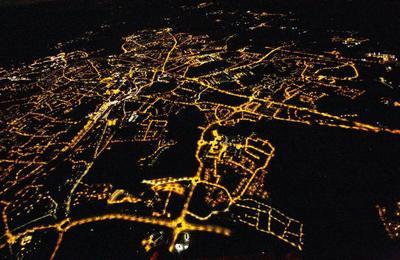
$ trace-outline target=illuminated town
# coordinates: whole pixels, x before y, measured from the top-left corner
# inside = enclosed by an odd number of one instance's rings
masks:
[[[337,50],[311,52],[288,41],[269,44],[267,38],[262,49],[251,44],[237,48],[232,44],[235,34],[218,39],[204,34],[191,34],[169,26],[152,29],[142,29],[124,37],[117,53],[103,56],[91,51],[78,50],[67,52],[59,45],[57,54],[36,59],[29,64],[0,69],[1,138],[0,143],[0,198],[1,220],[0,254],[29,259],[42,242],[48,250],[46,258],[57,260],[65,237],[76,229],[115,222],[142,225],[148,230],[139,237],[139,246],[144,253],[151,254],[162,244],[172,254],[179,254],[192,246],[193,235],[199,233],[217,237],[222,240],[238,236],[237,228],[273,239],[300,254],[307,245],[307,228],[300,215],[292,216],[286,208],[276,203],[267,177],[282,173],[270,170],[281,145],[272,141],[267,134],[255,130],[257,126],[274,123],[308,127],[322,131],[329,128],[368,135],[381,135],[397,138],[400,134],[400,125],[391,119],[378,121],[362,109],[357,109],[366,97],[399,115],[398,81],[385,75],[400,71],[397,55],[378,52],[367,52],[359,58],[347,56]],[[400,233],[399,202],[388,209],[377,202],[375,215],[390,238],[397,240]],[[288,14],[249,11],[245,13],[247,31],[266,30],[278,21],[288,19]],[[337,35],[327,40],[347,48],[356,48],[372,41],[365,37]],[[375,83],[390,90],[377,93],[366,86],[370,70],[385,71]],[[347,110],[327,109],[322,103],[333,97],[349,104]],[[123,154],[132,154],[128,166],[116,163]],[[189,7],[183,5],[182,10],[210,8],[206,3]],[[121,182],[114,182],[114,170],[125,176]],[[173,152],[181,144],[183,152]],[[195,163],[188,167],[187,157]],[[136,188],[129,188],[129,179]],[[280,25],[281,31],[289,27]]]

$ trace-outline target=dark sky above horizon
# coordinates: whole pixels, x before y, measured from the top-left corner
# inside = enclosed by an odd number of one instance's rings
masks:
[[[0,31],[7,32],[7,37],[0,44],[0,60],[13,63],[17,52],[25,58],[38,55],[40,50],[45,50],[57,43],[77,37],[83,31],[96,30],[98,24],[107,23],[119,23],[132,20],[132,17],[144,15],[142,20],[149,20],[145,17],[150,17],[154,20],[160,18],[168,13],[173,14],[178,6],[193,3],[207,2],[207,0],[0,0]],[[212,0],[224,8],[233,9],[241,9],[256,8],[273,12],[294,12],[305,23],[315,29],[325,31],[329,29],[358,31],[370,38],[388,39],[391,44],[397,47],[400,43],[400,37],[393,37],[400,29],[400,1],[395,0],[256,0]]]

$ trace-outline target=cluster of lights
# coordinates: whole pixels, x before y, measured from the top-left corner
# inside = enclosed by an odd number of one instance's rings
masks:
[[[33,235],[49,230],[56,230],[58,237],[51,257],[54,258],[66,232],[75,227],[95,222],[119,220],[163,227],[170,230],[169,250],[181,252],[189,248],[189,232],[205,232],[228,236],[233,233],[230,229],[205,223],[226,210],[234,212],[234,220],[261,232],[272,235],[300,249],[303,245],[302,224],[268,205],[268,196],[264,183],[269,164],[276,150],[269,141],[256,135],[234,137],[222,134],[225,128],[234,128],[239,122],[282,121],[308,125],[317,125],[375,133],[382,132],[400,135],[400,130],[387,127],[360,122],[358,115],[337,115],[320,111],[318,102],[332,93],[354,101],[367,90],[350,87],[346,84],[360,81],[358,62],[335,53],[335,57],[301,52],[285,46],[266,47],[266,53],[251,52],[246,48],[228,52],[227,42],[216,42],[207,37],[174,32],[168,29],[142,31],[125,39],[121,54],[100,59],[83,52],[64,53],[37,61],[30,65],[1,73],[3,92],[11,97],[5,102],[11,104],[2,115],[7,124],[2,131],[1,148],[8,152],[0,160],[4,178],[1,182],[0,202],[5,230],[4,241],[0,248],[17,244],[28,245]],[[93,167],[104,152],[114,148],[115,144],[145,143],[153,152],[142,156],[139,162],[148,166],[177,141],[168,139],[169,118],[187,107],[196,109],[205,116],[199,127],[200,134],[194,156],[198,164],[196,171],[180,178],[169,177],[157,179],[147,176],[143,181],[155,195],[153,199],[146,200],[110,185],[98,186],[86,184],[85,177],[93,171]],[[63,190],[64,198],[56,200],[49,190],[47,180],[56,175],[61,161],[68,169],[54,190]],[[104,202],[99,214],[87,217],[71,217],[77,206],[82,207],[93,201]],[[271,66],[287,70],[284,78],[271,74],[261,75],[258,82],[247,83],[245,79],[254,75],[254,70]],[[113,212],[114,203],[123,206],[146,205],[151,213],[147,215]],[[201,213],[192,205],[200,187],[206,187],[206,195],[201,199],[210,207]],[[385,219],[385,209],[380,208],[380,216],[390,230],[397,236],[398,225]],[[366,54],[370,58],[377,58],[387,63],[398,59],[390,54]],[[12,220],[23,214],[40,215],[26,223],[15,224]],[[171,89],[151,92],[159,82],[173,84]],[[205,72],[203,67],[224,59],[224,64]],[[184,201],[179,212],[172,212],[170,205],[179,201]],[[89,110],[85,116],[78,117],[81,106]],[[120,133],[125,129],[139,129],[124,136]],[[232,88],[222,87],[223,83],[234,83]],[[152,237],[144,247],[155,244]],[[346,71],[345,75],[337,77],[338,71]],[[226,181],[237,177],[238,183]],[[46,201],[47,207],[40,206]],[[183,234],[183,242],[178,241]]]

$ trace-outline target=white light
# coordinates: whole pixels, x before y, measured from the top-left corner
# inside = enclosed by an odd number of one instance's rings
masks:
[[[184,249],[183,245],[181,244],[175,244],[175,248],[178,253],[182,252]]]

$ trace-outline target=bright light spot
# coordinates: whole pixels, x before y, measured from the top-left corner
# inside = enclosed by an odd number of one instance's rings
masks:
[[[190,238],[190,234],[188,233],[184,233],[184,240],[185,242],[189,242]]]
[[[177,243],[179,244],[175,244],[175,248],[178,253],[180,253],[184,250],[185,250],[183,246],[184,245]]]

